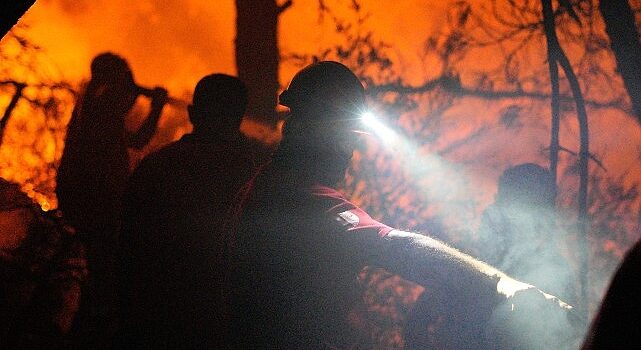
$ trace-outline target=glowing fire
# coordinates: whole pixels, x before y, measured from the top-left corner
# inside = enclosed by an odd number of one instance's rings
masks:
[[[18,65],[3,67],[1,81],[8,79],[35,85],[48,81],[69,81],[75,89],[89,74],[89,61],[100,52],[113,51],[128,59],[138,84],[151,87],[159,85],[167,88],[172,96],[188,101],[193,87],[200,77],[213,72],[234,74],[235,9],[233,0],[139,1],[39,0],[21,20],[28,38],[44,50],[35,62],[37,74]],[[380,157],[382,145],[371,144],[368,150],[355,153],[355,161],[369,161],[400,177],[399,183],[417,185],[400,188],[382,180],[376,190],[387,191],[390,199],[387,204],[362,182],[356,183],[354,175],[348,175],[347,183],[352,185],[352,197],[355,204],[366,205],[374,217],[389,217],[391,212],[409,212],[414,216],[401,224],[410,229],[420,227],[424,219],[442,215],[459,225],[450,239],[464,241],[477,222],[481,210],[493,201],[498,176],[506,167],[523,162],[547,163],[547,155],[540,145],[547,145],[549,137],[549,110],[540,116],[529,110],[521,111],[522,129],[517,125],[509,132],[498,121],[511,107],[505,103],[485,104],[472,98],[456,105],[447,114],[430,116],[429,98],[417,98],[418,108],[399,117],[394,129],[403,137],[414,132],[411,151],[395,156]],[[55,209],[55,166],[62,153],[65,128],[73,106],[73,96],[59,91],[49,91],[63,102],[57,107],[58,119],[45,118],[43,112],[23,101],[14,110],[0,149],[0,176],[21,184],[23,191],[45,210]],[[360,4],[371,15],[364,25],[391,46],[390,51],[400,75],[407,84],[421,84],[435,73],[439,67],[423,56],[427,35],[442,30],[447,19],[445,8],[452,2],[416,0],[398,2],[392,7],[385,1],[361,0]],[[623,112],[598,110],[590,115],[591,149],[608,173],[591,162],[594,175],[615,178],[620,175],[624,186],[641,181],[641,127]],[[279,36],[281,55],[300,54],[318,54],[320,49],[332,47],[341,39],[331,21],[320,18],[316,1],[294,1],[294,5],[281,15]],[[150,151],[178,138],[190,129],[184,109],[166,108],[159,131],[151,146],[140,154],[131,154],[134,162]],[[613,227],[593,228],[604,236],[617,229],[621,236],[604,239],[597,248],[620,258],[625,252],[624,244],[637,238],[638,222],[619,223],[615,217]],[[563,152],[560,172],[568,175],[559,181],[564,191],[558,200],[566,207],[574,205],[577,183],[571,164],[573,157]],[[562,145],[570,150],[577,150],[577,123],[569,112],[562,122]],[[269,142],[277,142],[279,134],[257,124],[246,121],[242,130]],[[280,82],[285,85],[299,68],[294,60],[281,61]],[[0,84],[0,113],[4,111],[14,92],[13,86]],[[135,128],[149,101],[141,99],[134,110],[128,127]],[[351,16],[348,2],[326,0],[337,15]],[[437,121],[432,129],[439,134],[426,136],[418,132],[427,114]],[[480,54],[468,62],[472,68],[496,63],[492,56]],[[6,37],[1,44],[5,54],[16,55],[20,49]],[[409,302],[414,302],[423,289],[407,286]],[[47,100],[33,89],[24,89],[25,97]],[[464,196],[464,210],[457,210],[454,194]],[[607,280],[606,274],[596,277],[603,286]],[[617,197],[604,197],[603,202],[617,202]],[[544,65],[546,59],[542,58],[531,65]],[[631,208],[640,211],[638,198]],[[483,137],[475,137],[478,130],[486,132]],[[604,188],[591,190],[601,196]],[[596,207],[592,210],[598,213],[603,207]]]
[[[161,85],[168,88],[172,95],[188,100],[194,84],[200,77],[214,71],[235,74],[233,49],[235,9],[233,0],[211,2],[192,0],[184,2],[128,1],[98,1],[42,0],[36,3],[20,22],[29,26],[25,31],[34,42],[43,47],[47,57],[49,74],[77,85],[88,76],[88,64],[93,56],[104,51],[115,51],[128,59],[138,83],[145,86]],[[362,0],[360,4],[370,16],[363,30],[372,29],[384,41],[393,44],[392,50],[403,67],[402,74],[407,83],[420,83],[437,68],[422,60],[421,52],[427,35],[443,28],[447,18],[447,2],[413,0],[391,7],[382,2]],[[318,53],[320,47],[332,47],[338,39],[333,22],[320,17],[317,4],[295,2],[280,18],[280,49],[284,56],[293,53]],[[602,155],[609,172],[633,171],[635,161],[635,145],[641,138],[639,128],[618,113],[591,119],[593,150],[619,149],[615,156]],[[504,164],[536,160],[544,162],[546,158],[536,146],[548,137],[548,130],[530,128],[509,141],[502,137],[486,139],[471,151],[452,152],[451,159],[461,162],[469,162],[495,152],[496,162]],[[456,107],[456,113],[449,117],[452,125],[441,139],[442,144],[455,143],[471,135],[491,117],[495,117],[502,107],[490,111],[472,101]],[[47,141],[41,141],[41,155],[31,153],[21,154],[23,165],[3,163],[2,174],[22,183],[27,180],[28,167],[40,161],[53,162],[60,157],[62,137],[59,133]],[[475,196],[484,206],[492,201],[492,195],[501,167],[477,165],[472,169],[478,175],[469,180],[482,190]],[[190,129],[183,111],[171,111],[173,120],[166,116],[160,123],[166,130],[155,145],[168,142]],[[299,67],[285,59],[281,65],[281,84],[285,85]],[[576,149],[575,124],[571,119],[566,126],[569,130],[563,139],[565,148]],[[337,1],[326,1],[337,15],[352,16],[350,6]],[[274,141],[276,136],[249,123],[244,125],[245,130],[259,134]],[[615,139],[601,134],[600,130],[607,130],[616,124],[622,126],[612,133],[624,133]],[[399,123],[411,130],[416,121],[412,116],[402,116]],[[5,142],[3,154],[9,158],[18,151]],[[1,106],[6,106],[11,92],[4,89],[0,99]],[[479,56],[473,64],[480,66],[489,62],[485,56]],[[515,142],[522,144],[517,149],[500,145]],[[50,198],[49,207],[55,207],[55,199]],[[405,197],[404,206],[413,204]],[[70,110],[64,111],[63,124]],[[27,129],[19,137],[28,137]],[[17,117],[24,105],[15,111]],[[415,115],[423,113],[420,109]]]

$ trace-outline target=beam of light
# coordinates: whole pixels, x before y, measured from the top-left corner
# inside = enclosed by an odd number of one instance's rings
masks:
[[[411,187],[417,189],[415,200],[426,200],[436,206],[440,218],[454,220],[449,223],[454,230],[473,231],[465,219],[472,210],[468,204],[456,199],[469,197],[472,190],[471,174],[467,173],[462,165],[449,161],[435,152],[425,151],[418,142],[409,137],[388,128],[372,115],[362,114],[363,119],[375,136],[386,135],[394,135],[385,142],[380,142],[398,163],[413,184]],[[548,258],[549,261],[541,262],[536,269],[519,268],[518,277],[542,289],[547,293],[567,299],[572,298],[572,294],[567,295],[566,290],[569,284],[565,267],[564,261]],[[510,251],[522,251],[538,237],[538,233],[531,230],[535,223],[551,215],[543,215],[542,210],[527,206],[523,208],[511,208],[510,215],[515,228],[522,236],[530,239],[515,242],[509,247]],[[516,266],[513,253],[503,265]],[[553,226],[554,230],[561,236],[565,236],[561,227]],[[515,287],[503,281],[500,287],[508,289]],[[552,252],[558,247],[550,246]],[[494,247],[484,247],[489,249]]]
[[[469,261],[470,266],[484,271],[490,275],[501,276],[495,288],[499,294],[505,297],[491,317],[492,332],[502,332],[510,335],[501,342],[535,348],[543,344],[565,344],[581,338],[583,334],[577,334],[574,329],[571,320],[575,318],[573,307],[561,299],[547,292],[558,293],[554,291],[542,291],[532,286],[528,281],[520,281],[508,276],[491,266],[479,261]],[[426,199],[437,206],[440,217],[454,215],[456,222],[454,229],[472,230],[460,216],[471,210],[469,206],[455,199],[468,196],[471,190],[470,174],[466,173],[463,166],[447,160],[436,152],[426,151],[419,142],[398,132],[393,131],[382,123],[372,113],[363,113],[361,116],[367,128],[375,138],[395,159],[418,191],[416,200]],[[567,283],[561,274],[550,274],[548,278],[562,284]],[[537,310],[537,318],[532,318],[532,310]],[[562,334],[562,339],[548,334]],[[552,266],[553,261],[541,265]]]
[[[395,138],[386,145],[398,160],[406,174],[413,179],[419,191],[426,199],[440,207],[440,212],[447,215],[460,214],[462,210],[461,205],[454,200],[468,194],[470,182],[461,166],[457,164],[449,162],[438,154],[424,150],[420,144],[409,138],[395,133]]]
[[[427,154],[422,151],[420,146],[409,138],[397,132],[383,123],[380,117],[370,110],[360,113],[361,121],[364,127],[363,132],[374,136],[379,143],[399,161],[404,170],[417,184],[427,199],[445,207],[441,208],[446,212],[455,212],[461,210],[455,205],[450,205],[451,199],[463,194],[469,182],[465,177],[459,166],[450,163],[437,154]]]
[[[575,317],[573,307],[559,298],[541,291],[526,282],[519,281],[508,276],[491,266],[474,259],[470,260],[462,259],[471,267],[500,278],[496,286],[496,291],[505,298],[495,308],[490,319],[487,331],[490,339],[496,339],[497,346],[511,348],[555,348],[546,345],[559,344],[559,348],[567,348],[566,344],[571,344],[577,339],[583,339],[583,333],[574,329]],[[405,136],[399,132],[391,145],[385,149],[392,152],[401,167],[418,189],[418,201],[424,198],[438,206],[439,215],[459,215],[471,209],[454,199],[469,195],[470,187],[469,175],[464,171],[463,167],[447,160],[435,152],[425,152],[417,141]],[[457,228],[471,230],[464,221],[457,220]],[[369,121],[368,125],[374,125],[372,132],[378,130],[376,120],[363,118]],[[465,254],[458,253],[453,255],[465,256]]]
[[[370,111],[365,111],[361,116],[362,121],[367,131],[370,131],[379,137],[384,143],[389,144],[397,140],[398,136],[394,131],[385,125]]]

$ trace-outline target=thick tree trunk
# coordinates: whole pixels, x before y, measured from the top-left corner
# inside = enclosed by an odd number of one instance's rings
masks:
[[[634,112],[640,124],[641,122],[641,44],[635,21],[634,14],[627,0],[600,0],[599,9],[604,20],[606,32],[610,40],[610,44],[616,58],[617,66],[631,100]]]
[[[0,5],[0,38],[4,37],[4,36],[17,22],[20,18],[35,2],[35,0],[12,0],[8,1],[3,1]]]
[[[277,36],[278,16],[289,3],[280,7],[275,0],[236,0],[237,15],[236,20],[236,64],[239,78],[245,82],[249,90],[250,95],[247,115],[254,120],[260,121],[269,126],[275,127],[277,120],[277,115],[275,111],[279,86],[278,76],[280,59]]]

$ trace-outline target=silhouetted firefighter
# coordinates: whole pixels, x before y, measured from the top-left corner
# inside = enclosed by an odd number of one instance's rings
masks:
[[[254,168],[252,146],[239,130],[248,99],[246,87],[238,78],[222,74],[213,74],[202,78],[196,86],[193,97],[193,104],[188,107],[189,117],[194,129],[178,141],[145,158],[133,174],[125,196],[122,235],[121,287],[122,291],[122,332],[119,338],[123,348],[214,349],[221,343],[224,329],[222,291],[225,273],[225,244],[221,229],[223,219],[236,193],[249,178]]]
[[[358,140],[354,130],[363,130],[359,116],[365,107],[365,90],[355,75],[341,63],[324,61],[308,66],[297,74],[280,97],[280,103],[290,108],[291,114],[285,125],[283,139],[272,160],[239,194],[235,212],[229,222],[231,254],[230,324],[231,334],[230,349],[325,349],[350,348],[355,338],[347,314],[358,296],[357,273],[366,265],[385,268],[412,281],[443,290],[445,317],[464,315],[466,324],[457,328],[466,333],[450,333],[441,329],[444,348],[453,348],[452,343],[467,348],[521,348],[562,349],[573,336],[568,321],[567,305],[552,297],[548,299],[538,289],[515,280],[494,268],[427,236],[397,230],[376,221],[332,188],[342,179]]]
[[[593,321],[581,350],[614,349],[641,349],[641,333],[639,329],[641,318],[641,241],[638,241],[626,255],[613,278],[600,307]]]
[[[495,203],[488,207],[483,214],[479,231],[479,256],[485,261],[520,280],[531,283],[568,301],[576,302],[575,275],[567,260],[561,253],[565,237],[564,233],[557,221],[557,210],[555,203],[556,187],[548,170],[532,162],[515,166],[505,170],[499,180]]]
[[[167,99],[167,91],[161,88],[150,90],[140,88],[135,84],[132,72],[124,59],[112,53],[104,53],[95,57],[91,64],[91,77],[76,105],[68,127],[64,150],[57,176],[56,192],[61,210],[67,221],[77,229],[86,243],[90,274],[86,293],[83,298],[76,329],[80,341],[91,347],[104,346],[116,327],[114,257],[117,236],[120,225],[121,205],[122,197],[129,173],[128,147],[141,148],[152,138],[163,107]],[[151,109],[145,122],[135,134],[128,134],[125,128],[125,117],[141,93],[146,93],[151,99]]]

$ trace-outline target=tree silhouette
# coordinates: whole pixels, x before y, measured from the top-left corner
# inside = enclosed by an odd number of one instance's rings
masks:
[[[587,245],[586,226],[590,222],[591,247],[569,252],[576,262],[594,253],[590,266],[592,272],[589,277],[592,285],[586,292],[584,311],[594,306],[610,272],[620,257],[617,253],[630,244],[629,236],[636,237],[639,202],[635,182],[629,186],[631,174],[609,174],[601,160],[607,153],[593,154],[588,149],[587,114],[599,115],[605,112],[631,116],[632,109],[612,67],[606,33],[600,27],[596,1],[559,2],[550,14],[551,1],[546,1],[547,22],[544,17],[542,0],[477,3],[458,1],[451,5],[446,22],[437,32],[429,35],[425,45],[425,62],[430,62],[423,83],[408,84],[402,76],[398,58],[388,44],[376,40],[376,34],[362,28],[368,16],[358,2],[351,2],[353,13],[339,17],[324,1],[322,8],[335,24],[336,31],[343,40],[331,47],[320,49],[315,55],[289,54],[286,58],[302,64],[321,59],[337,59],[346,63],[359,74],[383,119],[405,138],[413,140],[417,157],[412,164],[419,164],[430,158],[446,157],[466,166],[502,167],[511,160],[502,158],[511,153],[509,149],[498,149],[493,153],[484,153],[482,159],[474,158],[478,147],[494,139],[517,140],[522,133],[540,130],[540,160],[558,164],[559,206],[565,218],[568,246]],[[460,185],[446,185],[447,176],[438,177],[436,169],[408,173],[401,164],[398,151],[392,154],[373,142],[369,142],[357,152],[344,188],[356,202],[382,221],[405,229],[424,230],[472,251],[479,248],[467,243],[474,235],[464,224],[475,220],[474,213],[479,203],[465,194],[473,191],[464,188],[456,195],[438,198],[424,188],[444,187],[453,191]],[[577,151],[565,145],[576,143],[567,138],[568,114],[578,110],[579,122],[574,126],[582,137]],[[466,104],[485,106],[486,118],[456,119],[457,109]],[[617,208],[607,205],[614,197],[608,192],[618,187],[629,194],[617,197]],[[480,54],[490,55],[493,59],[485,65],[469,65]],[[545,118],[551,102],[556,118],[551,122]],[[465,217],[447,218],[450,212],[473,213]],[[587,266],[584,260],[581,269],[585,286]],[[591,174],[587,173],[588,159],[595,165]],[[468,130],[462,138],[456,126]],[[461,168],[451,164],[455,176]],[[579,207],[572,215],[566,209]],[[567,56],[563,58],[562,44],[567,50]],[[550,93],[550,80],[556,81]]]
[[[247,115],[256,120],[261,121],[271,128],[275,128],[279,117],[276,112],[277,94],[280,88],[278,74],[279,70],[280,56],[278,45],[278,19],[281,13],[293,4],[291,0],[286,1],[280,5],[274,0],[236,0],[237,15],[236,20],[236,35],[235,44],[236,64],[239,78],[245,82],[250,93]]]
[[[501,3],[494,1],[487,7],[480,6],[474,11],[470,5],[462,1],[455,6],[457,28],[448,36],[454,39],[457,45],[446,45],[446,47],[455,47],[459,56],[478,48],[496,46],[504,59],[504,64],[489,74],[479,73],[479,79],[470,87],[491,96],[501,88],[507,87],[515,92],[514,98],[527,86],[531,90],[542,92],[547,85],[541,78],[547,76],[530,65],[526,67],[522,64],[541,54],[536,52],[541,46],[541,38],[545,38],[548,47],[547,54],[549,76],[552,82],[552,93],[550,97],[552,106],[551,143],[549,148],[551,169],[556,173],[559,151],[568,149],[559,145],[559,121],[562,113],[567,113],[570,100],[564,97],[561,88],[572,93],[579,122],[580,148],[578,152],[569,151],[579,159],[571,167],[579,177],[577,230],[581,239],[577,242],[581,253],[580,273],[583,291],[581,300],[588,302],[587,294],[589,250],[587,236],[589,231],[588,204],[588,159],[598,160],[589,151],[587,108],[600,109],[610,104],[631,115],[631,110],[622,99],[622,90],[614,88],[610,92],[597,96],[595,86],[606,86],[615,78],[615,72],[608,70],[607,61],[598,57],[606,55],[605,34],[597,28],[593,1],[578,1],[573,5],[566,1],[560,1],[555,10],[551,1],[543,1],[538,4],[532,1]],[[573,49],[574,65],[561,48],[560,40]],[[563,69],[564,79],[559,79],[558,66]],[[583,98],[583,88],[594,100]],[[531,92],[520,97],[535,97]],[[455,67],[458,72],[463,67]]]
[[[580,130],[580,146],[578,166],[580,181],[578,197],[578,231],[580,236],[579,245],[581,253],[581,261],[579,269],[580,283],[580,291],[579,300],[587,301],[589,251],[587,242],[589,230],[588,207],[588,169],[589,139],[587,113],[581,88],[568,58],[558,41],[554,17],[554,12],[551,0],[542,0],[545,36],[548,46],[548,65],[553,66],[560,65],[569,81],[575,101]],[[550,152],[550,168],[556,172],[559,145],[558,130],[559,120],[558,111],[558,68],[550,66],[550,73],[553,92],[552,105],[552,120]],[[565,9],[575,20],[580,21],[573,9],[570,7]],[[588,306],[584,304],[581,308],[587,322],[587,314]],[[552,177],[556,179],[556,174]]]
[[[631,91],[629,103],[619,76],[631,64],[619,57],[615,68],[611,59],[619,39],[627,36],[612,36],[625,28],[630,36],[634,27],[628,20],[623,28],[604,13],[626,4],[621,0],[603,10],[610,1],[582,0],[546,2],[555,6],[546,24],[554,23],[558,43],[550,45],[543,10],[543,0],[471,2],[463,1],[452,2],[445,23],[435,32],[429,34],[424,46],[425,72],[422,82],[410,84],[403,76],[403,68],[392,46],[377,39],[377,33],[363,28],[369,17],[364,6],[355,0],[337,3],[348,6],[351,12],[338,16],[327,2],[319,0],[320,13],[332,20],[339,37],[336,44],[310,55],[289,53],[282,58],[302,65],[317,59],[335,59],[345,62],[359,74],[383,121],[412,143],[414,156],[402,159],[375,142],[367,142],[358,150],[344,186],[358,204],[383,221],[396,227],[427,232],[474,252],[472,227],[481,203],[470,183],[445,182],[470,168],[486,167],[500,169],[516,159],[509,159],[511,142],[532,131],[542,139],[535,144],[541,162],[549,159],[559,184],[559,205],[562,211],[576,207],[577,192],[588,196],[584,213],[589,213],[592,257],[590,267],[612,271],[621,253],[638,235],[639,199],[637,185],[630,182],[631,173],[615,174],[606,171],[600,160],[614,155],[601,150],[573,149],[567,128],[577,109],[573,92],[579,83],[587,112],[594,119],[607,112],[630,116],[636,108]],[[0,124],[7,132],[0,150],[0,174],[27,185],[32,192],[45,192],[53,190],[54,164],[61,150],[65,121],[73,96],[73,89],[53,77],[26,79],[8,75],[13,69],[2,68],[0,91],[8,97]],[[237,0],[237,27],[236,48],[238,73],[250,86],[255,99],[249,113],[254,118],[273,126],[278,118],[274,112],[278,86],[278,15],[291,5],[291,1],[259,0]],[[393,277],[373,273],[362,277],[373,285],[386,287],[370,305],[375,305],[382,299],[409,300],[420,290],[414,285],[398,291]],[[425,167],[410,173],[403,163],[422,164],[427,159],[439,159],[452,164],[440,174],[435,168]],[[564,46],[577,81],[571,82],[564,66],[556,61],[555,45]],[[402,317],[374,331],[374,337],[392,339],[402,324]],[[592,273],[588,302],[593,303],[599,295],[597,285],[606,283],[608,278]],[[578,243],[576,214],[571,214],[568,228],[570,244]],[[29,72],[28,55],[19,61],[10,57],[1,57],[0,67],[18,63]],[[589,158],[595,166],[579,187],[577,179],[587,167]],[[477,150],[495,139],[509,145],[482,151]],[[483,65],[469,65],[481,52],[492,58]],[[169,142],[176,133],[167,131],[161,142]],[[631,0],[632,10],[638,16],[639,1]],[[476,111],[461,113],[461,106],[469,106]],[[402,315],[407,304],[396,303]],[[5,36],[3,44],[19,42]],[[556,117],[549,121],[550,104]],[[606,31],[600,28],[602,18],[606,23]],[[16,168],[29,170],[25,172],[7,171]],[[590,192],[579,190],[589,185]]]
[[[641,44],[633,10],[630,4],[627,0],[599,0],[599,9],[605,23],[606,32],[610,41],[610,46],[616,58],[618,71],[623,79],[625,87],[631,100],[634,111],[639,122],[641,123]]]
[[[52,199],[55,186],[55,173],[56,163],[62,151],[67,119],[75,96],[75,91],[70,83],[61,78],[54,68],[48,65],[47,60],[41,49],[22,34],[20,29],[15,29],[4,38],[0,47],[0,92],[11,95],[9,103],[4,108],[0,122],[0,176],[26,186],[26,192],[30,195],[45,209],[55,208],[56,204]]]

